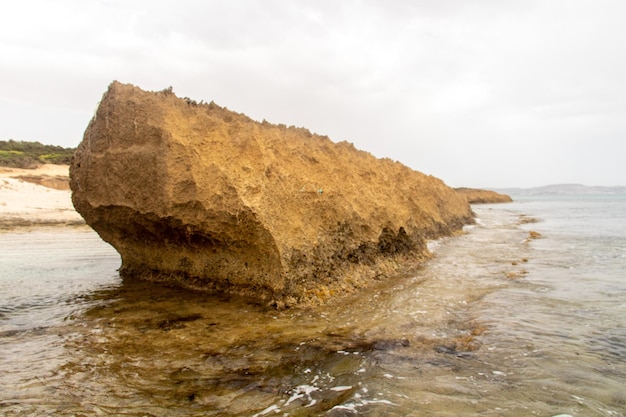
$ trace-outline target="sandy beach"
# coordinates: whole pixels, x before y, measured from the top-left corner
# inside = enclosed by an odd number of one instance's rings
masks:
[[[72,225],[85,224],[82,218],[75,210],[71,201],[71,192],[69,188],[69,166],[47,164],[35,169],[23,169],[4,167],[0,167],[0,229],[7,229],[16,227],[46,225]]]

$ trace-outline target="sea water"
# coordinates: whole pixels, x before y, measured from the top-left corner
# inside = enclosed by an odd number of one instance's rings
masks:
[[[121,280],[118,275],[119,255],[88,228],[29,229],[0,232],[0,416],[52,415],[71,416],[112,415],[149,416],[318,416],[473,416],[625,416],[626,403],[626,196],[518,196],[512,204],[474,206],[478,221],[461,235],[429,243],[436,256],[417,272],[385,281],[325,307],[275,311],[240,298],[186,291],[174,287]]]

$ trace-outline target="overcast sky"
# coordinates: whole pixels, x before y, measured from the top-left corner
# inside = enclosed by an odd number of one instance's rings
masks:
[[[493,187],[519,186],[526,187],[565,182],[592,185],[626,185],[626,1],[620,0],[361,0],[177,0],[19,0],[0,3],[0,139],[33,140],[64,146],[77,146],[102,94],[113,79],[158,91],[171,85],[178,96],[214,102],[255,119],[304,127],[337,141],[345,140],[377,156],[393,158],[417,170],[439,177],[452,186]]]

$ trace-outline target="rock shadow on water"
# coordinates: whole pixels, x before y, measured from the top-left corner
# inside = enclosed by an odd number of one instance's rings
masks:
[[[375,407],[390,407],[386,402],[375,403],[367,391],[368,380],[386,380],[379,365],[415,370],[421,367],[454,367],[461,355],[442,354],[434,349],[441,341],[367,335],[364,331],[349,324],[326,319],[333,314],[329,306],[278,311],[243,297],[188,290],[176,286],[126,279],[119,287],[95,293],[93,297],[98,304],[73,321],[75,335],[67,340],[66,347],[71,353],[71,360],[61,369],[65,377],[61,391],[72,392],[74,397],[70,409],[84,408],[87,397],[93,406],[122,410],[129,407],[158,415],[164,410],[184,410],[177,415],[211,415],[219,410],[229,415],[252,415],[273,406],[292,415],[316,415],[336,408],[333,415],[341,415],[341,404],[359,404],[360,410]]]
[[[95,293],[93,299],[102,301],[73,322],[79,336],[68,338],[67,347],[72,353],[72,359],[64,366],[65,388],[76,395],[76,407],[83,407],[85,398],[91,397],[94,404],[114,408],[130,407],[129,398],[133,398],[132,407],[155,407],[162,410],[178,408],[200,413],[226,409],[229,414],[250,414],[292,396],[297,387],[309,384],[316,390],[306,397],[310,412],[329,409],[345,400],[354,390],[332,390],[333,386],[350,386],[346,380],[359,368],[363,358],[356,354],[346,355],[337,353],[339,343],[336,337],[322,338],[313,335],[324,334],[324,322],[319,320],[301,320],[305,313],[301,310],[294,316],[265,307],[238,296],[208,294],[166,285],[126,279],[120,287]],[[99,390],[106,385],[108,392],[95,399],[91,393]],[[301,397],[291,400],[290,407],[302,406]]]

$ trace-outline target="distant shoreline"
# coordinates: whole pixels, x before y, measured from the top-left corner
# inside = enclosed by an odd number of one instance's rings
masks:
[[[588,186],[580,184],[552,184],[550,185],[527,188],[493,188],[494,191],[511,195],[615,195],[626,194],[626,186]]]

